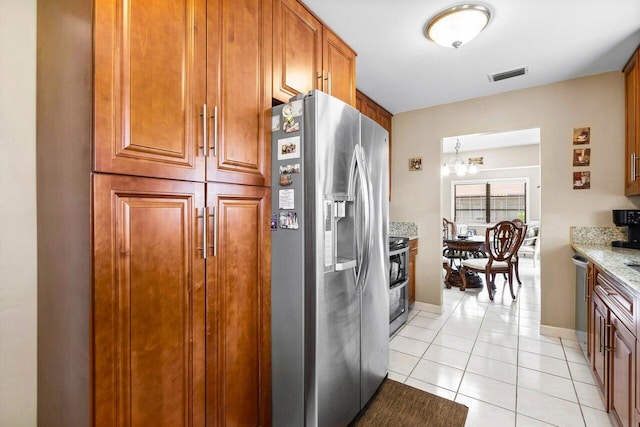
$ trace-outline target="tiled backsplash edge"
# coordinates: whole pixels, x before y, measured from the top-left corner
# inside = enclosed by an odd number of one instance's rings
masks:
[[[413,222],[401,222],[391,221],[389,224],[389,236],[394,237],[399,237],[418,238],[418,224]]]
[[[627,241],[627,227],[595,227],[573,226],[570,228],[571,240],[572,243],[581,244],[609,244],[613,241]]]

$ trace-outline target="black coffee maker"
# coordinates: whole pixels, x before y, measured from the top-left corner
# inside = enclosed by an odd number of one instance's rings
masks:
[[[613,223],[617,226],[625,226],[628,228],[627,237],[627,241],[612,241],[612,247],[618,247],[640,249],[640,210],[613,210]]]

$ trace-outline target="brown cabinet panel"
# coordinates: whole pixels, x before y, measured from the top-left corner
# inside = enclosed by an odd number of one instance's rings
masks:
[[[169,0],[159,3],[139,1],[119,2],[97,0],[95,4],[94,97],[94,138],[95,144],[94,157],[95,171],[144,176],[197,180],[204,180],[204,159],[198,149],[202,144],[200,106],[204,103],[206,70],[205,57],[206,33],[195,29],[206,25],[205,0]]]
[[[626,116],[625,139],[626,143],[625,158],[625,193],[627,196],[640,194],[640,164],[637,159],[640,159],[640,81],[638,63],[639,62],[640,50],[637,50],[626,65],[623,71],[625,78],[625,108]]]
[[[601,388],[605,396],[605,402],[608,398],[608,385],[607,367],[608,369],[606,354],[606,337],[605,330],[608,323],[608,310],[600,298],[594,293],[592,296],[592,310],[594,322],[594,331],[593,335],[594,345],[594,350],[592,353],[592,370],[597,383]],[[608,410],[608,404],[606,409]]]
[[[208,153],[206,180],[211,181],[269,186],[270,166],[270,128],[272,45],[272,0],[208,0],[207,13],[208,27],[207,34],[207,104],[209,108],[208,126],[211,130],[207,143]]]
[[[635,412],[636,416],[634,426],[640,426],[640,369],[637,368],[640,366],[640,341],[636,340],[635,346],[636,344],[635,360],[636,364],[635,375]]]
[[[295,0],[274,0],[273,23],[273,97],[283,102],[288,102],[291,97],[300,94],[304,94],[314,89],[320,88],[322,84],[322,23],[311,14],[305,7]]]
[[[589,262],[587,268],[587,356],[590,361],[592,360],[592,354],[594,350],[594,325],[593,312],[591,308],[591,300],[593,292],[594,287],[595,273],[595,267],[593,263]]]
[[[324,26],[323,35],[323,66],[324,70],[323,81],[323,91],[355,107],[356,103],[356,86],[355,81],[356,53],[348,46],[334,33],[328,28]]]
[[[634,399],[633,394],[635,389],[634,380],[634,373],[635,351],[636,339],[632,334],[614,314],[610,313],[611,321],[610,344],[607,350],[611,352],[610,359],[610,368],[611,376],[610,381],[609,406],[612,415],[621,426],[631,426],[634,418]]]
[[[389,135],[389,162],[388,160],[389,168],[389,199],[391,199],[391,181],[392,175],[391,171],[392,161],[392,114],[358,90],[356,90],[356,108],[363,114],[375,121],[388,131]]]
[[[110,175],[94,175],[94,265],[93,318],[94,425],[139,425],[178,426],[204,425],[205,329],[204,262],[196,256],[199,247],[197,208],[204,206],[204,184]]]
[[[208,398],[207,425],[270,425],[270,404],[270,237],[269,232],[270,188],[217,184],[208,184],[207,203],[213,213],[209,235],[210,246],[207,261],[207,394]]]
[[[408,295],[409,305],[412,305],[415,301],[415,295],[416,273],[416,258],[418,251],[418,239],[414,239],[409,241],[409,257],[408,266],[409,272]]]

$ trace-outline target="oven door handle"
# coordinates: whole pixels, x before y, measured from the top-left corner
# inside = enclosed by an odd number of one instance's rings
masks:
[[[407,247],[403,247],[403,248],[388,252],[390,257],[393,256],[403,254],[404,252],[408,252],[408,245]]]
[[[391,291],[403,288],[403,287],[407,287],[408,283],[408,280],[404,280],[404,281],[398,283],[390,287],[389,290]]]

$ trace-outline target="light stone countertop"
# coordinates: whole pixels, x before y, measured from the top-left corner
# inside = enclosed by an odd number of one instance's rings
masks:
[[[572,243],[572,247],[577,253],[582,255],[597,265],[608,274],[615,278],[637,296],[640,296],[640,272],[624,264],[631,262],[640,265],[640,250],[613,247],[610,245],[593,245]]]
[[[418,238],[418,227],[417,223],[409,222],[405,222],[389,221],[389,237],[406,237],[412,240]]]

